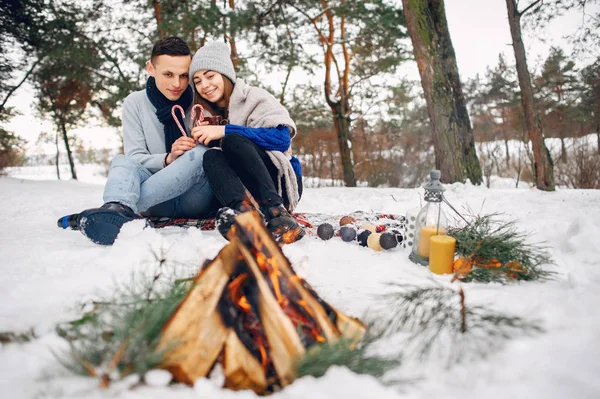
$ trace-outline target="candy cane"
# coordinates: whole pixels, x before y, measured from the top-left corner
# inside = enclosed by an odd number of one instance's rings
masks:
[[[204,110],[201,104],[195,104],[192,108],[191,113],[191,117],[192,121],[193,121],[195,117],[196,109],[199,109],[199,117],[197,121],[195,123],[196,126],[199,126],[204,120]]]
[[[171,112],[174,119],[183,136],[187,136],[185,129],[184,129],[176,115],[176,110],[179,110],[181,114],[183,120],[185,120],[185,112],[181,106],[179,105],[174,105],[172,108]]]

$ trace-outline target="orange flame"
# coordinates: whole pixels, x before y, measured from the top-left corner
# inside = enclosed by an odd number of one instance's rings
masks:
[[[316,316],[313,310],[306,301],[301,298],[297,293],[298,299],[288,298],[281,290],[290,293],[296,292],[295,287],[289,282],[294,278],[299,278],[295,275],[291,276],[286,285],[282,288],[281,281],[282,273],[274,257],[269,256],[263,252],[267,249],[261,246],[261,251],[255,249],[254,253],[258,266],[271,283],[272,289],[278,303],[284,312],[292,321],[295,327],[301,327],[303,332],[314,341],[322,343],[326,341],[325,337],[321,333],[316,322]],[[308,318],[304,315],[311,316]]]

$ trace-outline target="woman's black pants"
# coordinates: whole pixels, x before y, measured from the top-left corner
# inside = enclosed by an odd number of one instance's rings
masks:
[[[249,191],[261,207],[269,208],[280,205],[287,206],[289,204],[286,192],[285,182],[281,181],[283,197],[277,193],[278,170],[265,151],[258,146],[249,139],[239,134],[228,134],[221,140],[221,151],[214,149],[207,151],[204,155],[203,164],[205,172],[215,195],[222,205],[238,210],[240,206],[246,199],[245,188]],[[298,184],[299,197],[302,193],[302,177],[296,176]]]

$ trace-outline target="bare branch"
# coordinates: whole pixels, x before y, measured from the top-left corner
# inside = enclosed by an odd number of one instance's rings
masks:
[[[271,4],[265,12],[260,15],[260,19],[262,20],[263,19],[272,12],[272,11],[276,5],[281,5],[281,0],[276,0]],[[231,8],[233,8],[232,6]]]
[[[540,8],[543,4],[543,2],[545,0],[537,0],[528,5],[524,10],[520,11],[517,11],[517,16],[520,17],[522,16],[534,7],[539,3],[542,3],[542,4],[539,5]]]
[[[0,112],[3,110],[8,100],[11,96],[27,79],[41,60],[39,59],[34,62],[21,81],[16,85],[11,88],[8,92],[1,105],[0,106]]]

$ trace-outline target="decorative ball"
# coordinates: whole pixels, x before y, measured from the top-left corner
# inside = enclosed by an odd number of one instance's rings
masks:
[[[389,232],[386,232],[382,233],[379,240],[380,244],[381,247],[386,250],[392,249],[398,245],[398,242],[395,235],[393,233]]]
[[[368,246],[367,245],[367,241],[368,237],[372,234],[372,232],[368,230],[363,230],[358,234],[357,239],[360,245],[364,247]]]
[[[374,225],[370,224],[362,224],[364,225],[360,226],[360,229],[368,230],[372,232],[372,233],[376,232],[376,227]]]
[[[317,236],[323,240],[328,240],[332,238],[334,234],[334,230],[331,224],[327,223],[322,223],[324,224],[319,225],[317,229]]]
[[[357,221],[354,217],[347,215],[348,216],[343,216],[340,220],[339,224],[342,226],[349,224],[354,223]]]
[[[343,241],[348,242],[353,241],[356,237],[356,231],[354,227],[347,225],[341,227],[339,233],[340,231],[340,237],[341,237]]]
[[[391,229],[389,232],[393,234],[395,237],[398,244],[402,244],[405,238],[405,233],[398,229]]]
[[[370,234],[367,240],[367,246],[372,249],[376,251],[380,251],[384,249],[382,247],[380,244],[380,240],[381,234],[379,233],[373,233],[371,234]]]

